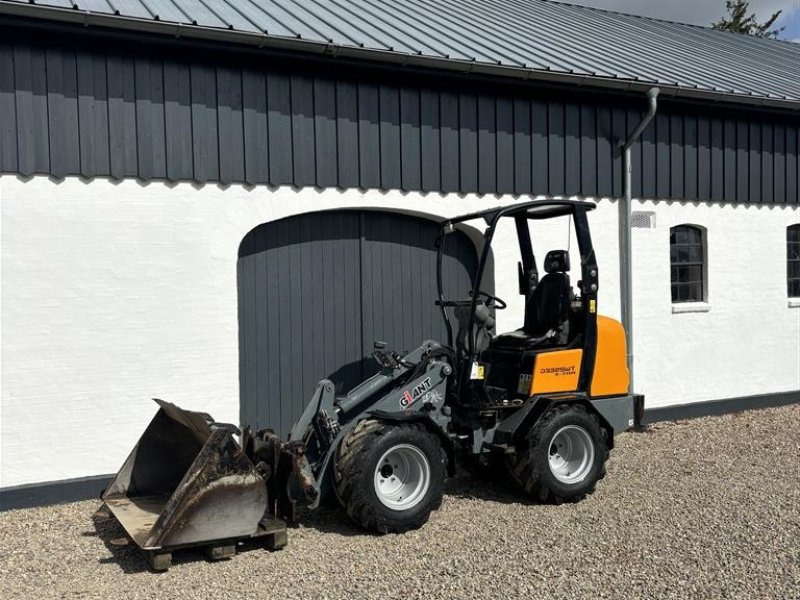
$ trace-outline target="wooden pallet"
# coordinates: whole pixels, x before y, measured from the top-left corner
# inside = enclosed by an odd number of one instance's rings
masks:
[[[279,550],[287,545],[288,537],[285,523],[278,519],[264,519],[259,525],[257,532],[250,536],[179,545],[154,549],[142,549],[145,553],[148,564],[153,571],[160,572],[167,571],[171,565],[173,552],[188,548],[204,548],[208,559],[212,561],[224,560],[235,556],[237,543],[256,539],[263,540],[264,546],[271,551]]]

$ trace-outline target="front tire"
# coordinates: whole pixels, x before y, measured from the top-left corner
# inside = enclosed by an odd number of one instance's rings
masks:
[[[601,425],[597,416],[591,413],[583,405],[557,405],[544,414],[527,435],[527,450],[511,456],[509,466],[512,477],[528,494],[540,501],[557,504],[577,501],[594,492],[598,481],[604,477],[609,454],[607,432]]]
[[[439,508],[443,495],[447,457],[438,439],[419,423],[390,424],[372,419],[363,421],[343,440],[337,452],[334,468],[334,480],[337,496],[350,517],[365,529],[383,533],[402,533],[422,526],[429,518],[431,512]]]

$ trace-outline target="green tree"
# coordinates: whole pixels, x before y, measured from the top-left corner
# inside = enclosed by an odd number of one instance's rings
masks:
[[[749,13],[749,0],[726,0],[727,16],[712,24],[713,29],[741,33],[766,38],[776,38],[786,27],[772,28],[774,24],[781,14],[781,9],[776,12],[766,21],[762,23],[758,23],[755,13]]]

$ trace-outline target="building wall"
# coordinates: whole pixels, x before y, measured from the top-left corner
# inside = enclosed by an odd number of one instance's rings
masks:
[[[648,406],[659,406],[800,389],[800,307],[787,299],[786,266],[786,227],[800,221],[798,208],[708,204],[639,202],[639,209],[656,212],[655,229],[633,229],[634,263],[633,287],[634,293],[635,376],[649,397]],[[677,309],[693,307],[670,302],[669,228],[687,222],[707,229],[708,303],[693,306],[705,312],[673,313]]]
[[[238,421],[239,407],[236,259],[241,238],[259,224],[302,212],[348,207],[361,207],[450,216],[517,199],[454,195],[303,188],[281,188],[153,183],[126,181],[1,177],[0,182],[0,275],[2,279],[0,449],[0,487],[115,472],[155,412],[154,396],[212,414],[221,421]],[[800,220],[799,207],[729,205],[636,201],[635,209],[655,212],[655,229],[634,229],[635,370],[637,391],[646,394],[648,407],[800,389],[800,308],[790,308],[786,299],[785,227]],[[689,222],[708,227],[709,311],[673,314],[669,286],[669,226]],[[600,268],[599,312],[618,317],[617,204],[601,199],[597,210],[590,215]],[[497,295],[509,301],[509,309],[498,313],[499,331],[520,327],[523,307],[516,290],[517,245],[511,223],[498,232],[494,246]],[[568,245],[565,221],[534,232],[537,253]],[[578,265],[574,233],[571,238],[572,264]]]
[[[532,82],[512,82],[391,67],[369,68],[340,59],[311,62],[267,53],[237,54],[222,46],[215,49],[136,44],[61,35],[51,43],[0,26],[0,172],[9,173],[183,181],[459,192],[571,195],[614,197],[622,195],[620,142],[637,125],[647,105],[644,96],[581,88],[563,89]],[[633,195],[644,197],[778,204],[800,204],[799,135],[796,113],[683,102],[662,95],[657,116],[633,150]]]

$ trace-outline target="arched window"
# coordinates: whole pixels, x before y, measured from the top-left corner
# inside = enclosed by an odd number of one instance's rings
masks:
[[[786,237],[787,241],[787,279],[788,297],[793,298],[800,297],[800,223],[787,227]]]
[[[690,225],[680,225],[670,228],[671,297],[673,303],[686,302],[701,302],[705,300],[707,288],[706,277],[704,229]]]

